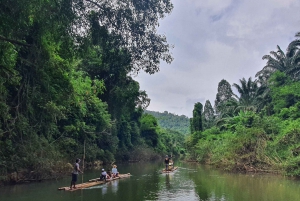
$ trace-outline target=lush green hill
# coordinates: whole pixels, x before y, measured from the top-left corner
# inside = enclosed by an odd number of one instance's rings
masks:
[[[166,111],[162,113],[160,112],[151,111],[145,110],[145,114],[146,113],[153,115],[158,121],[158,123],[162,128],[174,130],[180,132],[184,134],[188,134],[190,131],[190,127],[189,119],[187,116],[183,115],[181,115],[181,116],[170,113]]]

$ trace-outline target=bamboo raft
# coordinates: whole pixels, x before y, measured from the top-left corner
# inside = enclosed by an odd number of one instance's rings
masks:
[[[176,167],[175,167],[170,170],[168,170],[162,169],[161,173],[163,174],[164,173],[171,173],[178,169],[177,165]]]
[[[76,188],[72,188],[72,190],[69,186],[67,187],[62,187],[58,188],[58,190],[73,191],[74,191],[90,187],[106,183],[114,180],[130,177],[132,175],[129,173],[125,174],[119,174],[119,176],[114,178],[108,179],[105,181],[100,181],[100,178],[92,179],[87,182],[79,184],[76,184]]]

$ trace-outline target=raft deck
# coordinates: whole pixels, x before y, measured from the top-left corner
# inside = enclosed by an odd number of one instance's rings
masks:
[[[168,170],[168,171],[164,169],[162,169],[161,173],[171,173],[178,169],[177,165],[176,168],[175,166],[172,170]]]
[[[114,180],[130,177],[132,175],[129,173],[125,174],[119,174],[119,176],[114,178],[109,179],[105,181],[100,181],[100,179],[99,178],[95,179],[92,179],[87,182],[79,184],[76,184],[76,188],[72,188],[71,190],[70,186],[66,187],[62,187],[58,188],[58,190],[73,191],[90,187],[102,184],[107,183]]]

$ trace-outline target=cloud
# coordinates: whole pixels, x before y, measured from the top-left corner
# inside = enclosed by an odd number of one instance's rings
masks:
[[[210,1],[204,0],[188,0],[187,3],[188,4],[197,10],[202,10],[210,15],[214,15],[224,11],[225,10],[231,5],[234,3],[233,0],[208,0]]]
[[[144,73],[139,74],[135,79],[139,82],[142,90],[146,90],[151,99],[151,103],[148,109],[155,111],[166,111],[180,115],[192,116],[192,111],[195,103],[200,102],[204,105],[206,100],[209,100],[213,106],[217,91],[217,87],[221,79],[226,79],[230,84],[239,83],[239,79],[252,77],[254,79],[255,73],[262,69],[266,62],[262,60],[262,56],[276,49],[276,45],[279,45],[284,51],[287,46],[294,38],[295,33],[300,31],[300,0],[254,0],[250,1],[244,0],[237,1],[229,0],[173,0],[174,8],[173,12],[160,22],[160,26],[157,31],[166,35],[169,43],[176,47],[172,50],[174,60],[171,65],[164,63],[161,64],[160,72],[153,75],[148,75]]]

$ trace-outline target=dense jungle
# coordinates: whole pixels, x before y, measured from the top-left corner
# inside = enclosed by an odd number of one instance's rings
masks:
[[[109,163],[114,161],[145,160],[152,160],[168,153],[176,155],[183,146],[182,135],[160,128],[155,118],[143,112],[150,103],[150,99],[133,78],[141,71],[151,74],[158,72],[160,60],[169,63],[173,60],[169,51],[171,47],[167,42],[165,36],[156,33],[157,21],[172,11],[173,6],[169,0],[157,1],[117,1],[113,3],[109,1],[87,0],[3,0],[0,6],[0,177],[1,183],[15,183],[40,180],[60,177],[70,170],[69,163],[74,163],[76,158],[83,158],[85,167]]]
[[[257,172],[269,172],[292,176],[300,176],[300,146],[300,50],[300,33],[296,33],[296,39],[290,42],[285,52],[279,47],[263,57],[267,64],[257,73],[255,78],[241,78],[239,83],[230,84],[224,79],[219,82],[214,107],[208,99],[203,106],[200,102],[195,103],[192,118],[165,113],[146,111],[151,99],[134,78],[140,71],[150,74],[159,73],[160,62],[172,63],[173,58],[170,52],[172,48],[165,36],[157,33],[160,19],[172,12],[173,6],[170,0],[125,0],[112,2],[108,0],[5,0],[0,3],[0,184],[17,183],[57,178],[65,175],[76,158],[82,158],[84,168],[120,161],[126,162],[158,159],[167,154],[207,164],[230,171]]]

